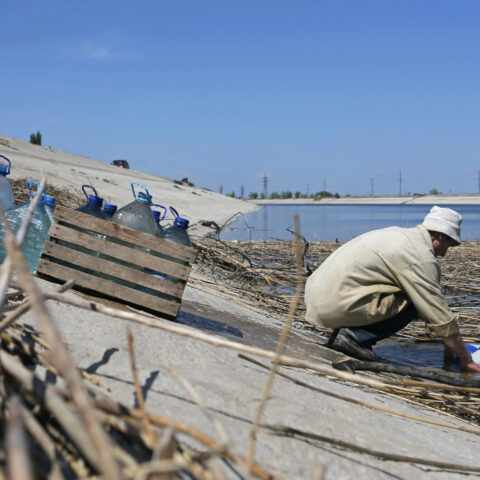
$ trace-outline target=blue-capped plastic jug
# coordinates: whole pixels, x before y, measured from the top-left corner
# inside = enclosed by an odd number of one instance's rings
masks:
[[[155,235],[157,231],[157,226],[151,211],[150,206],[152,203],[152,197],[149,193],[146,187],[133,181],[131,187],[134,198],[134,200],[125,206],[118,209],[112,217],[112,222],[137,230],[153,235]],[[138,192],[134,191],[137,186]]]
[[[173,225],[163,230],[163,238],[170,241],[180,244],[185,246],[192,247],[192,243],[187,231],[189,225],[189,221],[184,218],[179,216],[177,211],[173,207],[169,207],[174,216],[174,221]]]
[[[162,238],[188,247],[192,247],[192,243],[187,231],[189,225],[189,221],[182,217],[180,217],[176,209],[170,206],[170,210],[174,216],[174,221],[173,225],[163,230]],[[178,279],[172,276],[165,277],[174,283],[178,283],[180,281]],[[171,259],[175,262],[184,265],[188,264],[185,261],[177,259]]]
[[[103,198],[99,197],[96,190],[93,186],[89,185],[82,185],[82,190],[85,195],[87,199],[86,203],[75,210],[102,219],[107,219],[101,209],[103,202]],[[87,188],[92,190],[95,193],[91,194],[87,194],[86,190]]]
[[[6,214],[8,223],[14,232],[17,232],[27,211],[32,200],[36,195],[40,195],[40,197],[28,228],[26,235],[22,244],[22,250],[30,271],[34,274],[45,243],[48,238],[48,231],[53,220],[53,212],[55,201],[52,197],[46,195],[45,190],[38,192],[40,182],[33,180],[27,180],[26,183],[30,197],[29,201],[11,208]],[[0,221],[0,261],[3,262],[6,256],[4,245],[4,241],[5,229]],[[35,185],[37,190],[32,189]]]
[[[6,157],[0,154],[0,157],[8,162],[8,166],[0,162],[0,202],[5,212],[14,206],[14,197],[12,187],[6,176],[10,174],[11,164],[10,160]]]
[[[480,344],[476,344],[466,343],[466,347],[470,354],[471,354],[472,358],[475,363],[480,364]]]

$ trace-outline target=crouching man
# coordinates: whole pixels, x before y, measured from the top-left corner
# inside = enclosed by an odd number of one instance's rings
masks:
[[[441,272],[436,257],[445,255],[449,247],[460,244],[461,215],[451,209],[434,206],[426,216],[422,224],[412,228],[392,227],[368,232],[348,242],[330,255],[308,279],[305,287],[306,318],[311,323],[336,329],[332,347],[347,354],[366,360],[380,360],[372,348],[378,341],[389,337],[408,325],[414,318],[424,319],[428,332],[442,339],[445,345],[445,354],[447,358],[457,354],[465,371],[480,372],[480,366],[474,363],[460,335],[456,317],[452,314],[441,291],[440,280]]]

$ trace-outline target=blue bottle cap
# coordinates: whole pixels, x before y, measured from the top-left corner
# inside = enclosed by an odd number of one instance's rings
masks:
[[[154,211],[152,212],[156,223],[159,223],[160,221],[160,212],[158,211]]]
[[[103,203],[103,198],[101,198],[95,195],[90,195],[88,196],[87,205],[90,206],[96,206],[101,207]]]
[[[117,209],[117,205],[108,203],[105,203],[104,206],[103,211],[104,213],[113,215],[116,211]]]
[[[187,229],[189,225],[189,221],[186,219],[182,217],[177,216],[174,221],[174,226],[178,226]]]

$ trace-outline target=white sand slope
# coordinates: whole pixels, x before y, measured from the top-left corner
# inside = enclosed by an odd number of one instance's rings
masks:
[[[0,154],[4,155],[12,161],[11,179],[26,178],[38,180],[45,176],[48,184],[66,188],[79,195],[83,184],[93,185],[97,190],[99,195],[109,202],[122,206],[133,200],[130,184],[133,181],[144,185],[152,195],[154,203],[175,207],[180,215],[188,219],[191,224],[190,232],[194,235],[202,235],[211,230],[197,224],[202,220],[212,220],[221,225],[237,212],[247,213],[258,208],[255,204],[222,195],[203,188],[175,184],[172,179],[131,169],[124,169],[90,158],[71,154],[7,137],[0,135]]]

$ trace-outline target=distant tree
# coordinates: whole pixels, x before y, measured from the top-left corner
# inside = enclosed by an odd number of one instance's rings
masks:
[[[321,192],[317,192],[314,196],[315,201],[316,200],[321,200],[319,199],[330,197],[330,198],[335,196],[330,192],[326,191],[319,191]]]
[[[340,195],[337,193],[336,192],[334,196],[336,196],[334,197],[338,199],[339,197],[340,199]]]
[[[270,194],[270,198],[273,199],[277,199],[281,198],[280,194],[277,192],[273,192]]]
[[[436,188],[432,188],[429,192],[430,195],[438,195],[440,193]]]
[[[285,199],[292,198],[292,192],[287,190],[288,191],[283,191],[281,194],[281,198]]]
[[[30,143],[33,144],[38,145],[42,145],[42,135],[38,130],[36,133],[32,133],[30,136]]]
[[[258,197],[258,193],[256,192],[250,192],[249,194],[249,198],[252,199],[257,199]]]
[[[226,196],[229,196],[233,198],[237,198],[235,197],[235,193],[233,190],[231,193]]]
[[[261,193],[260,196],[261,199],[265,199],[265,193]]]
[[[294,197],[297,199],[302,197],[302,193],[299,191],[297,191],[294,193]]]

